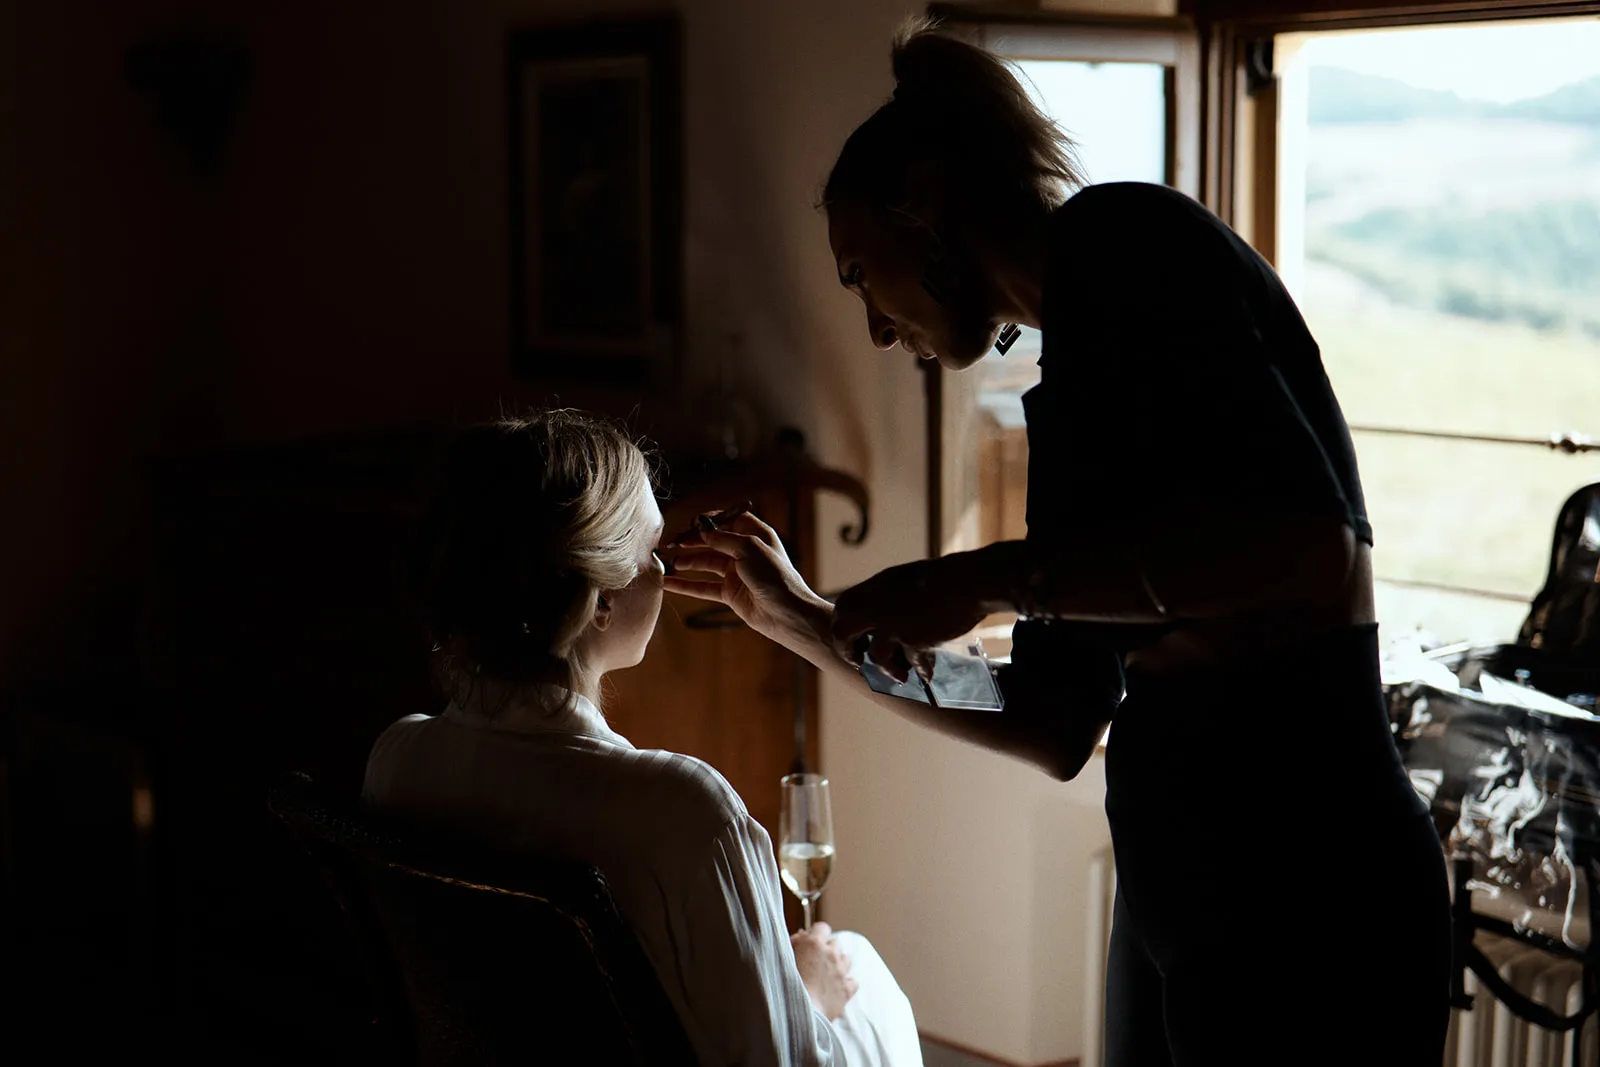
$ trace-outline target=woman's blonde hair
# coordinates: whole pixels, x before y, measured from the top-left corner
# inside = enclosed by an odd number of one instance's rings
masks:
[[[418,527],[413,577],[416,594],[431,634],[437,674],[460,704],[480,681],[511,689],[553,684],[576,691],[593,683],[578,647],[603,592],[624,588],[637,577],[643,516],[638,501],[654,487],[654,472],[643,450],[619,425],[575,409],[551,409],[471,427],[459,433],[444,453]]]
[[[915,18],[902,25],[892,45],[892,68],[896,84],[894,96],[850,134],[824,187],[820,205],[828,210],[843,202],[856,202],[881,211],[895,211],[905,205],[912,168],[929,164],[961,211],[977,225],[1004,231],[1034,224],[1086,183],[1071,140],[1031,99],[1010,66],[995,54],[943,32],[933,19]]]

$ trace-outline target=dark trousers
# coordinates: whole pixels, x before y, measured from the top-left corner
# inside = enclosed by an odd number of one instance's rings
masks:
[[[1392,939],[1384,934],[1396,916],[1362,929],[1324,930],[1331,940],[1319,944],[1314,922],[1276,934],[1240,923],[1233,939],[1199,936],[1158,963],[1147,948],[1119,888],[1107,972],[1105,1060],[1107,1067],[1203,1067],[1214,1065],[1393,1065],[1397,1067],[1441,1067],[1448,1023],[1448,924],[1434,920]]]
[[[1107,977],[1107,1067],[1192,1067],[1323,1064],[1440,1067],[1449,1019],[1450,920],[1447,876],[1437,832],[1404,775],[1383,715],[1376,680],[1376,651],[1353,637],[1346,670],[1324,687],[1218,676],[1129,683],[1129,694],[1113,725],[1107,753],[1107,803],[1119,877]]]

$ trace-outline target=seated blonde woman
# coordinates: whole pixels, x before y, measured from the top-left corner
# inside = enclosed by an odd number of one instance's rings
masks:
[[[609,727],[599,707],[603,676],[642,661],[663,600],[662,523],[646,458],[624,432],[575,411],[552,411],[469,429],[450,447],[420,529],[418,588],[433,631],[440,673],[453,698],[441,715],[404,718],[384,731],[369,755],[364,792],[369,803],[457,828],[465,835],[503,847],[582,860],[603,869],[619,907],[650,959],[701,1062],[708,1065],[917,1065],[921,1059],[911,1006],[866,938],[817,925],[791,937],[785,929],[777,868],[769,836],[717,770],[690,755],[637,749]]]

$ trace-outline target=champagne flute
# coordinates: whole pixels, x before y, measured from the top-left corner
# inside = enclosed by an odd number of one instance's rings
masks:
[[[811,928],[811,905],[820,895],[831,873],[835,851],[828,779],[817,774],[792,774],[782,778],[783,800],[780,822],[779,862],[782,881],[802,903],[805,930]]]

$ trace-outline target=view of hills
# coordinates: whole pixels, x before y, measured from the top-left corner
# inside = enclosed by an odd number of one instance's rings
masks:
[[[1522,323],[1538,332],[1576,331],[1600,342],[1600,113],[1600,76],[1590,77],[1537,97],[1504,103],[1477,100],[1331,66],[1314,65],[1309,69],[1305,253],[1309,259],[1338,268],[1401,304],[1480,321]]]
[[[1288,264],[1300,303],[1351,424],[1538,438],[1559,432],[1600,433],[1595,396],[1600,394],[1600,59],[1566,64],[1568,85],[1506,104],[1467,98],[1476,83],[1464,76],[1450,93],[1404,83],[1410,67],[1396,59],[1385,78],[1318,61],[1307,55],[1307,124],[1284,162],[1304,167],[1300,259]],[[1509,597],[1531,595],[1543,581],[1551,517],[1572,490],[1600,478],[1600,456],[1555,456],[1536,449],[1358,434],[1357,445],[1369,514],[1379,534],[1373,564],[1382,579],[1431,583],[1429,590],[1379,583],[1379,616],[1390,633],[1418,625],[1451,637],[1505,636],[1519,626],[1522,607],[1513,601],[1437,590],[1492,590]],[[1484,80],[1507,92],[1541,74],[1539,53],[1525,49]],[[1374,71],[1391,58],[1351,47],[1351,65]]]
[[[1393,79],[1329,66],[1314,66],[1310,72],[1309,120],[1313,123],[1391,122],[1417,118],[1500,118],[1600,125],[1600,76],[1562,87],[1543,96],[1507,103],[1466,99],[1452,92],[1415,87]]]

